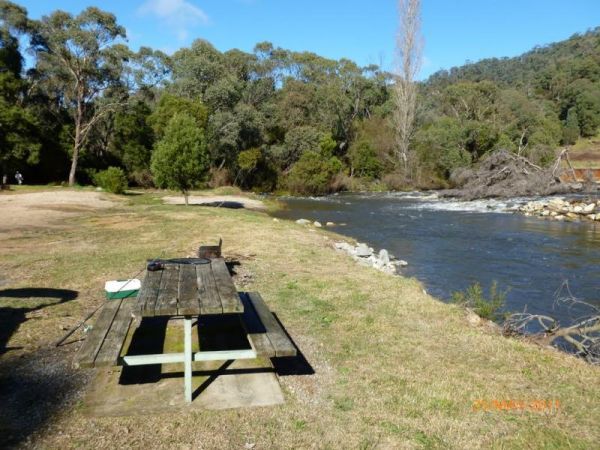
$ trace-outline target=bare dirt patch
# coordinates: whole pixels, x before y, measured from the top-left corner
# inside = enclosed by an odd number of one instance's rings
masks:
[[[22,229],[54,226],[62,219],[99,209],[109,208],[115,205],[113,201],[106,199],[104,195],[96,192],[76,191],[64,191],[60,190],[8,195],[0,195],[0,211],[2,212],[0,220],[0,232],[4,232]]]
[[[193,195],[188,197],[188,203],[191,205],[195,205],[219,207],[235,209],[245,208],[246,209],[262,211],[266,210],[266,207],[262,201],[241,196],[197,196]],[[163,197],[163,201],[168,204],[183,205],[185,202],[183,196],[168,196]]]

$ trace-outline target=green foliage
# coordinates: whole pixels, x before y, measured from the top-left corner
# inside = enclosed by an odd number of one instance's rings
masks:
[[[505,316],[501,311],[505,304],[507,291],[502,292],[498,291],[495,280],[490,287],[489,298],[485,298],[481,286],[477,282],[470,286],[464,291],[457,291],[452,294],[452,302],[471,309],[482,318],[494,321],[502,320]]]
[[[207,109],[199,99],[192,100],[166,93],[164,93],[161,97],[156,108],[153,113],[149,116],[148,121],[154,131],[157,140],[160,140],[164,135],[167,127],[170,121],[176,113],[185,113],[195,120],[197,126],[204,129],[207,123]]]
[[[113,124],[112,139],[110,145],[111,151],[120,158],[126,170],[130,177],[137,185],[148,186],[151,180],[149,174],[152,149],[154,141],[154,133],[148,122],[151,111],[149,107],[142,101],[137,101],[115,115]]]
[[[567,145],[571,145],[575,144],[580,134],[579,124],[576,109],[572,107],[568,110],[566,122],[563,131],[563,143]]]
[[[163,188],[176,189],[182,192],[186,198],[186,204],[188,191],[199,184],[203,180],[209,169],[209,159],[204,132],[198,125],[197,120],[188,114],[184,113],[176,113],[167,124],[163,137],[157,144],[152,156],[151,169],[156,185]]]
[[[96,173],[94,177],[94,181],[96,185],[101,187],[106,191],[116,194],[123,194],[128,185],[127,178],[124,171],[120,168],[114,167],[110,167],[103,171]]]
[[[295,194],[306,195],[321,195],[331,192],[331,183],[334,177],[342,168],[341,162],[335,157],[327,158],[315,151],[306,151],[293,166],[287,178],[287,186],[290,191]]]
[[[208,165],[216,184],[232,182],[245,189],[268,190],[287,184],[297,193],[323,193],[342,188],[389,187],[403,190],[410,183],[423,187],[443,187],[454,169],[473,164],[488,152],[501,148],[520,153],[538,164],[549,164],[561,140],[572,142],[575,135],[593,136],[600,126],[600,28],[514,58],[490,59],[440,72],[420,84],[417,129],[412,137],[410,165],[415,177],[409,177],[400,169],[391,117],[394,107],[392,75],[374,65],[362,67],[347,59],[329,59],[310,52],[286,50],[267,42],[258,43],[252,52],[236,50],[221,52],[201,38],[170,56],[146,47],[134,53],[122,41],[125,32],[114,15],[91,6],[77,15],[51,10],[38,21],[29,20],[25,9],[13,3],[0,0],[0,164],[5,172],[31,165],[29,180],[51,180],[64,175],[69,156],[81,176],[111,166],[121,166],[130,181],[143,186],[153,184],[151,166],[153,148],[164,147],[167,127],[177,113],[186,114],[202,134],[202,175]],[[18,40],[28,34],[35,66],[24,75]],[[161,176],[156,173],[161,185],[180,185]]]
[[[352,169],[354,174],[360,177],[371,179],[379,177],[381,175],[383,167],[377,157],[377,154],[371,144],[365,140],[361,140],[352,144],[348,154]]]
[[[278,148],[278,152],[274,155],[282,169],[288,168],[293,164],[300,159],[303,154],[310,151],[320,153],[321,149],[321,143],[325,138],[322,132],[311,126],[302,126],[293,128],[286,133],[284,144]],[[328,142],[324,141],[326,147]]]
[[[259,148],[254,148],[242,151],[238,155],[237,161],[240,169],[245,172],[249,173],[255,170],[262,156]]]
[[[467,166],[471,163],[472,157],[466,149],[466,141],[465,131],[458,120],[450,117],[443,117],[429,124],[418,131],[414,140],[414,146],[421,160],[432,169],[444,176],[449,176],[452,171],[459,167]]]

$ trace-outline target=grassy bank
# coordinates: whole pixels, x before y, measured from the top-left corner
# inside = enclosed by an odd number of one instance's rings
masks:
[[[244,448],[245,443],[256,443],[255,448],[491,448],[593,448],[600,440],[600,370],[568,355],[499,336],[485,326],[470,326],[462,309],[442,303],[425,294],[417,280],[389,276],[358,264],[332,249],[331,240],[340,238],[323,230],[313,231],[290,222],[277,222],[263,213],[219,208],[164,205],[151,193],[118,198],[114,207],[100,211],[87,211],[49,227],[27,228],[0,234],[0,310],[6,323],[20,309],[24,319],[8,338],[7,346],[15,349],[0,355],[0,378],[9,376],[13,364],[51,350],[44,348],[103,301],[101,289],[104,280],[134,275],[144,266],[145,258],[190,255],[200,243],[224,239],[224,254],[238,258],[245,276],[244,290],[258,290],[281,320],[316,373],[312,375],[281,377],[286,403],[275,407],[114,418],[91,417],[82,413],[80,393],[32,431],[32,443],[46,448],[93,447],[158,447]],[[53,298],[19,298],[13,290],[32,287],[76,290],[78,298],[34,311],[35,302],[52,304]],[[509,400],[521,401],[558,400],[561,406],[556,411],[504,410],[477,407],[478,401]],[[71,349],[59,357],[72,357]]]

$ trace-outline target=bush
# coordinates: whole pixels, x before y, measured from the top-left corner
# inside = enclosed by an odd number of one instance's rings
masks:
[[[101,187],[106,191],[116,194],[122,194],[128,186],[127,178],[124,172],[121,168],[113,167],[109,167],[109,168],[94,175],[94,181],[96,185]]]
[[[505,314],[500,312],[505,303],[506,295],[508,291],[499,292],[497,288],[497,283],[494,281],[491,286],[489,299],[485,299],[481,286],[477,282],[470,286],[464,291],[457,291],[452,294],[452,302],[471,309],[482,318],[494,321],[500,320],[505,318]]]
[[[296,164],[292,167],[287,180],[288,189],[294,194],[307,195],[321,195],[326,194],[332,191],[332,181],[335,175],[341,170],[342,166],[339,160],[335,157],[327,158],[316,152],[312,151],[306,151],[300,158]]]
[[[355,175],[366,178],[371,179],[379,177],[383,169],[382,163],[378,160],[377,154],[369,142],[365,140],[360,140],[360,141],[353,143],[350,147],[348,155]]]

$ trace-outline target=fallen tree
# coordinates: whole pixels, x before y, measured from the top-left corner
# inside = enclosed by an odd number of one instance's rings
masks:
[[[568,282],[565,281],[555,295],[555,307],[566,307],[571,310],[575,307],[589,311],[587,315],[577,317],[572,325],[562,328],[557,320],[547,315],[533,314],[526,312],[512,314],[505,321],[503,327],[504,334],[508,336],[525,335],[530,339],[542,345],[552,345],[565,347],[592,364],[600,365],[600,308],[577,298],[571,293]],[[532,334],[526,332],[535,327],[538,331]]]
[[[561,162],[565,156],[564,151],[557,157],[557,161],[549,167],[545,168],[533,163],[523,156],[502,149],[490,153],[476,165],[472,167],[456,169],[451,175],[450,180],[456,188],[441,192],[441,196],[456,197],[466,200],[470,200],[482,198],[506,198],[510,197],[564,194],[580,191],[584,188],[580,183],[564,183],[559,179],[562,169]]]

